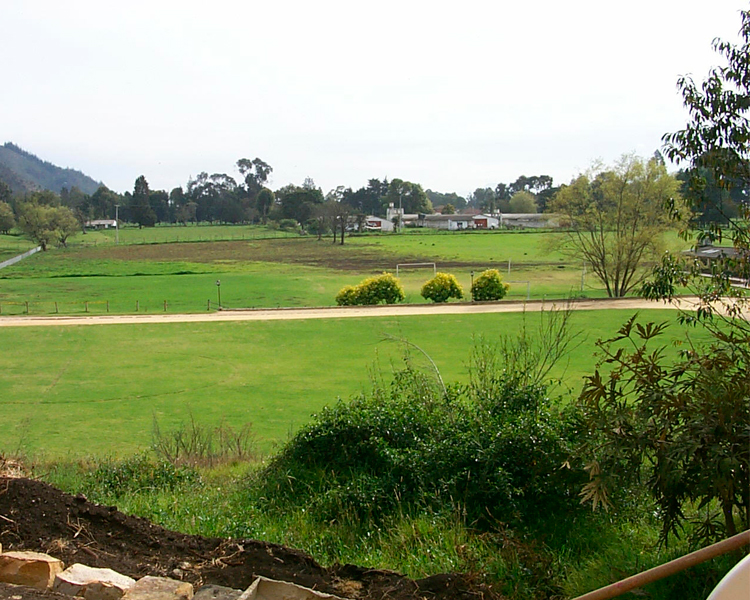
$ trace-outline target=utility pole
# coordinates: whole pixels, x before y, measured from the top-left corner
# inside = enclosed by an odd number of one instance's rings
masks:
[[[401,190],[399,196],[399,226],[398,228],[400,234],[402,230],[403,211],[402,204],[402,202],[403,190]]]
[[[116,212],[116,244],[119,244],[119,204],[115,204]]]

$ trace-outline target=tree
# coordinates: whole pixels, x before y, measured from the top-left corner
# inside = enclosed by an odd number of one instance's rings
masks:
[[[244,177],[246,188],[252,198],[254,199],[267,182],[269,177],[273,170],[272,167],[257,157],[251,161],[251,160],[243,158],[237,161],[237,168]]]
[[[433,209],[430,201],[420,184],[414,183],[395,178],[390,182],[387,194],[383,198],[384,205],[387,206],[392,203],[395,208],[403,208],[404,213],[419,214],[431,213]]]
[[[268,214],[275,201],[275,197],[272,191],[267,188],[262,188],[258,193],[256,197],[256,207],[260,216],[261,220],[265,223]]]
[[[0,232],[7,234],[14,227],[15,223],[15,219],[13,211],[10,205],[4,201],[0,201]]]
[[[652,350],[649,346],[664,330],[665,324],[637,324],[636,315],[629,320],[612,339],[596,343],[604,354],[593,376],[587,376],[579,402],[583,413],[582,447],[591,481],[583,488],[583,498],[595,504],[612,504],[611,497],[646,478],[646,487],[657,503],[662,524],[662,539],[679,532],[688,504],[697,504],[701,510],[695,537],[710,540],[736,534],[735,511],[743,530],[750,525],[750,438],[748,418],[750,411],[750,382],[747,359],[730,346],[713,346],[709,350],[692,347],[674,364],[664,358],[665,345]],[[713,503],[717,504],[723,519],[723,527],[716,520]]]
[[[54,209],[52,216],[52,228],[54,238],[59,246],[66,247],[68,238],[74,235],[78,231],[80,224],[80,220],[72,209],[62,206]]]
[[[18,207],[18,226],[31,240],[40,245],[43,251],[46,251],[48,245],[54,237],[53,222],[53,215],[55,208],[51,206],[32,202],[21,202]]]
[[[13,194],[11,187],[6,183],[0,179],[0,202],[8,202],[12,198]]]
[[[29,201],[20,203],[18,209],[18,227],[35,242],[41,246],[43,251],[47,250],[48,244],[55,240],[59,246],[66,246],[68,238],[78,232],[78,221],[74,213],[70,208],[37,203]]]
[[[647,161],[628,154],[608,170],[598,164],[558,191],[550,208],[565,219],[568,227],[561,238],[563,252],[586,261],[605,286],[609,297],[623,297],[643,280],[647,274],[643,264],[658,257],[661,253],[663,233],[672,225],[665,204],[671,201],[676,210],[680,210],[681,202],[676,179],[667,173],[665,166],[654,159]]]
[[[509,201],[509,212],[517,214],[532,213],[537,213],[537,204],[535,195],[528,191],[522,190],[513,194]]]
[[[591,480],[583,492],[592,502],[607,501],[609,494],[623,484],[619,474],[632,479],[644,468],[650,491],[657,502],[663,526],[662,538],[678,531],[690,506],[698,506],[697,538],[712,539],[728,535],[750,526],[750,325],[742,313],[749,305],[746,289],[733,285],[732,274],[749,277],[748,204],[739,207],[739,220],[724,214],[723,223],[701,220],[702,210],[687,215],[676,206],[673,212],[686,239],[731,239],[734,253],[716,261],[708,272],[697,260],[665,254],[641,290],[647,298],[676,301],[676,291],[685,286],[698,297],[697,310],[681,310],[680,322],[702,328],[709,340],[701,345],[690,344],[671,365],[664,357],[663,348],[648,350],[647,345],[662,332],[664,325],[626,323],[615,338],[601,343],[607,370],[589,377],[582,396],[591,434],[586,444]],[[689,203],[721,211],[722,196],[704,192],[714,186],[727,193],[750,186],[750,125],[746,116],[750,106],[750,11],[743,11],[740,47],[716,40],[713,47],[725,57],[728,65],[712,69],[700,87],[686,76],[677,81],[690,117],[685,129],[663,136],[665,154],[674,162],[688,165]]]
[[[441,214],[447,215],[451,215],[456,213],[456,209],[452,204],[448,203],[443,206],[442,212]]]
[[[115,205],[124,203],[123,199],[116,193],[102,185],[93,193],[89,199],[89,203],[93,217],[99,219],[110,218],[114,219],[116,215]]]
[[[141,227],[145,226],[150,227],[154,226],[156,222],[156,215],[150,205],[150,190],[144,175],[142,175],[135,180],[134,191],[130,203],[130,213],[131,219],[137,223]]]

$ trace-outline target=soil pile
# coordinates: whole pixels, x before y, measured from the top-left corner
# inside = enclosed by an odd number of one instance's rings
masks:
[[[126,515],[114,508],[89,503],[85,497],[68,495],[42,482],[20,478],[0,478],[0,542],[4,550],[28,550],[44,552],[61,559],[67,565],[79,562],[94,567],[107,567],[136,579],[148,575],[169,577],[191,582],[196,588],[204,584],[216,584],[239,589],[246,589],[257,576],[292,582],[313,589],[345,597],[366,600],[449,600],[491,600],[499,597],[491,588],[472,576],[457,574],[443,574],[415,581],[390,571],[366,569],[352,565],[336,565],[325,569],[303,552],[256,540],[228,540],[180,534],[160,527],[144,519]],[[24,590],[23,599],[64,598],[56,594]],[[0,600],[18,597],[18,589],[0,583]]]

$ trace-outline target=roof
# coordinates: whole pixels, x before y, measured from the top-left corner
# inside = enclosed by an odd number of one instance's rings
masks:
[[[472,215],[452,214],[450,215],[433,214],[424,216],[424,220],[429,221],[454,221],[452,222],[461,221],[469,221],[473,220],[474,216]]]

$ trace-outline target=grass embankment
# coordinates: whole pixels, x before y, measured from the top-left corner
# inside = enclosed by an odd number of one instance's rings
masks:
[[[385,271],[395,272],[398,263],[435,262],[438,269],[453,273],[468,294],[473,275],[486,268],[498,268],[511,284],[508,299],[540,298],[564,298],[573,293],[598,298],[606,295],[592,274],[584,274],[582,265],[552,250],[557,233],[486,232],[482,233],[432,233],[352,237],[342,246],[312,237],[193,243],[155,243],[169,238],[171,227],[139,231],[155,240],[154,244],[77,246],[40,253],[0,272],[0,310],[4,314],[24,314],[27,310],[32,314],[100,312],[124,313],[165,311],[172,312],[198,312],[216,308],[218,301],[217,279],[221,281],[221,302],[226,307],[326,306],[334,304],[334,296],[343,286],[355,284],[368,275]],[[424,302],[420,295],[421,285],[432,276],[431,268],[405,269],[400,274],[408,302]],[[213,230],[209,227],[175,228],[179,231]],[[97,232],[90,235],[110,236],[113,232]],[[258,239],[264,234],[253,229]]]

